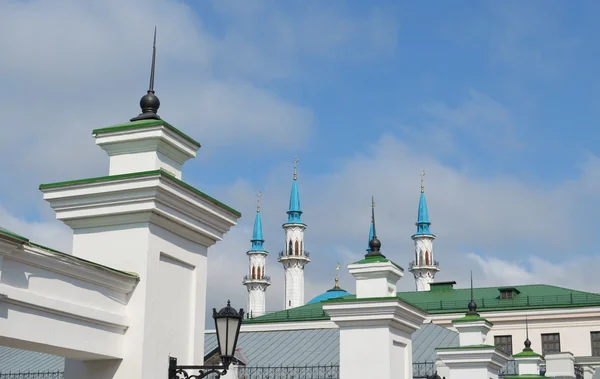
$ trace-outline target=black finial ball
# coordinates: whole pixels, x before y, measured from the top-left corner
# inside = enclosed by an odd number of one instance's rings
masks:
[[[370,246],[371,251],[379,251],[381,247],[381,243],[377,237],[373,237],[369,243],[369,248]]]
[[[141,98],[140,102],[140,106],[142,110],[142,113],[152,113],[156,114],[160,106],[160,102],[157,96],[155,96],[154,91],[148,91],[148,93]]]
[[[472,313],[476,312],[477,306],[474,300],[471,300],[468,305],[468,309],[470,313]]]
[[[525,341],[525,346],[526,350],[531,350],[531,341],[527,338]]]

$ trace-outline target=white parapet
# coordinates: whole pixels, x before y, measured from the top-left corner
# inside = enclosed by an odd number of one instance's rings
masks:
[[[545,354],[546,372],[545,376],[550,377],[572,378],[576,378],[575,371],[575,359],[572,353],[568,352],[559,352],[561,353]]]

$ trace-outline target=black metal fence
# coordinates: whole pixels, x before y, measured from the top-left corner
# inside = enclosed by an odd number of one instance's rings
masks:
[[[299,366],[277,367],[243,367],[239,369],[239,379],[339,379],[339,366],[335,365],[327,365],[325,366]]]
[[[0,379],[63,379],[65,374],[61,371],[36,371],[34,372],[16,372],[4,373],[0,372]]]
[[[434,375],[436,370],[435,362],[417,362],[413,364],[413,379],[424,379]]]
[[[575,369],[575,373],[576,379],[583,379],[584,377],[584,371],[582,366],[578,364],[577,363],[574,367]]]

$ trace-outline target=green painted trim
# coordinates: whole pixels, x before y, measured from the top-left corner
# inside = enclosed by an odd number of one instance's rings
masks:
[[[161,174],[162,170],[153,170],[150,171],[131,173],[108,176],[99,177],[74,180],[45,184],[41,184],[38,188],[41,190],[64,187],[76,185],[89,184],[103,182],[114,181],[124,179],[135,178],[139,178],[148,176],[152,176]]]
[[[441,347],[435,348],[436,352],[438,350],[462,350],[483,349],[493,349],[497,348],[495,346],[487,345],[472,345],[468,346],[450,347]]]
[[[353,264],[362,264],[379,263],[391,262],[393,265],[403,271],[403,268],[394,262],[380,255],[376,256],[369,256],[359,261],[352,263]]]
[[[142,120],[140,121],[135,121],[103,128],[95,129],[92,132],[92,134],[96,134],[116,132],[120,131],[140,129],[152,126],[157,126],[161,125],[171,130],[188,141],[201,147],[200,143],[179,130],[171,125],[165,121],[161,120]]]
[[[208,200],[214,204],[223,208],[237,216],[238,218],[242,216],[240,212],[219,201],[188,184],[178,179],[166,171],[160,169],[157,170],[141,172],[91,178],[67,181],[47,184],[41,184],[38,189],[43,190],[70,186],[113,181],[125,179],[148,177],[149,176],[162,176]]]
[[[21,241],[25,242],[29,242],[29,239],[8,230],[0,227],[0,234],[10,237],[15,238]]]
[[[318,316],[310,317],[312,316],[305,317],[300,319],[292,317],[285,319],[268,319],[262,320],[261,318],[269,315],[264,315],[259,317],[251,319],[246,319],[241,323],[246,324],[250,324],[271,323],[275,323],[298,322],[306,322],[317,321],[330,320],[330,317],[328,315],[324,316]]]
[[[473,322],[479,321],[483,321],[493,327],[493,323],[482,317],[478,314],[476,315],[465,315],[464,317],[453,320],[451,321],[454,323]]]
[[[127,276],[131,278],[140,279],[139,274],[135,273],[124,271],[119,270],[91,261],[69,254],[62,252],[31,242],[27,244],[53,254],[69,259],[80,262],[85,263],[92,266],[112,272]]]
[[[513,357],[519,358],[520,357],[541,357],[541,355],[532,351],[523,351],[519,353],[513,355]]]

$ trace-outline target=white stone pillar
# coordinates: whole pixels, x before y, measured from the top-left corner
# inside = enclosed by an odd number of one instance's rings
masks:
[[[324,304],[323,308],[340,329],[340,379],[362,379],[366,378],[389,379],[412,379],[412,334],[420,327],[426,316],[425,312],[396,298],[396,283],[403,275],[403,269],[381,255],[367,257],[349,266],[350,273],[356,278],[356,300],[338,301]]]
[[[208,248],[221,239],[241,215],[234,210],[180,180],[182,163],[195,155],[200,145],[162,120],[144,120],[93,131],[98,143],[110,156],[110,176],[43,185],[40,188],[59,219],[73,229],[73,255],[108,267],[139,274],[140,280],[130,297],[125,300],[130,327],[125,331],[114,331],[107,325],[105,332],[124,334],[124,346],[117,347],[127,352],[122,360],[86,361],[67,360],[65,367],[65,379],[105,379],[162,378],[167,376],[168,356],[177,357],[180,365],[202,364],[203,357],[206,299],[206,277]],[[219,309],[227,304],[224,298],[223,303],[208,305]]]
[[[546,372],[545,376],[548,377],[575,378],[575,360],[573,354],[569,352],[559,352],[561,353],[546,354],[545,358],[546,364]]]
[[[505,365],[509,358],[509,356],[493,346],[487,344],[487,335],[493,324],[481,317],[473,310],[464,317],[453,321],[453,326],[459,333],[459,347],[443,348],[435,349],[440,361],[449,368],[449,373],[446,379],[498,379],[500,368]]]
[[[587,366],[583,366],[584,376],[584,378],[582,379],[591,379],[593,378],[596,371],[596,370],[594,367],[585,365]]]

